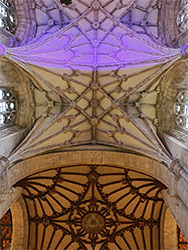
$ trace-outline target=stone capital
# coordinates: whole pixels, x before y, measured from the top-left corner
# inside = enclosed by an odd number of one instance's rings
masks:
[[[182,166],[180,164],[178,159],[174,159],[171,163],[170,165],[170,169],[172,173],[174,173],[178,178],[180,175],[180,171],[182,168]]]

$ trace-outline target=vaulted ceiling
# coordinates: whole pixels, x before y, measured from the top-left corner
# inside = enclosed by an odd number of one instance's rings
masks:
[[[12,154],[11,160],[14,161],[50,150],[85,145],[96,145],[109,146],[143,154],[168,163],[171,157],[158,136],[157,131],[158,120],[156,114],[156,102],[161,89],[160,79],[180,58],[178,50],[161,46],[152,41],[157,34],[158,13],[161,7],[160,1],[94,1],[90,1],[76,1],[69,7],[62,7],[57,2],[49,1],[45,4],[37,0],[35,12],[37,16],[38,28],[43,23],[50,23],[50,27],[55,29],[53,35],[45,28],[40,34],[36,32],[36,38],[27,45],[14,48],[7,48],[6,57],[21,67],[32,76],[34,92],[38,91],[36,97],[40,93],[43,103],[34,103],[38,106],[46,106],[40,116],[36,114],[32,117],[33,127],[32,131]],[[61,26],[59,21],[55,19],[57,15],[62,21],[67,20]],[[59,96],[60,102],[55,102],[52,96]],[[55,11],[54,6],[58,4],[59,10]],[[62,14],[67,18],[61,19]],[[56,25],[59,25],[56,33]]]
[[[138,249],[160,249],[160,221],[163,205],[163,200],[160,193],[165,187],[164,185],[149,176],[124,168],[107,166],[85,165],[80,166],[70,166],[46,171],[32,175],[18,182],[15,186],[24,188],[23,196],[27,209],[29,221],[29,236],[28,240],[30,248],[35,249],[67,249],[71,250],[75,249],[86,250],[95,249],[105,250],[109,249],[113,250]]]

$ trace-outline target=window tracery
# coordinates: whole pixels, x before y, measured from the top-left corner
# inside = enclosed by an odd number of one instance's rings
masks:
[[[14,33],[16,29],[17,25],[17,17],[14,2],[14,0],[0,0],[0,28],[3,28],[8,31],[12,33]]]
[[[16,98],[14,93],[11,89],[1,88],[0,91],[0,126],[6,125],[10,125],[13,124],[14,120],[15,120],[17,104]]]
[[[177,20],[177,24],[178,28],[181,32],[185,32],[188,28],[188,24],[187,26],[188,22],[188,0],[182,0],[180,4],[179,13],[178,11]]]
[[[174,105],[174,107],[175,121],[178,126],[181,127],[188,129],[188,91],[186,90],[179,92],[179,93],[176,98]]]

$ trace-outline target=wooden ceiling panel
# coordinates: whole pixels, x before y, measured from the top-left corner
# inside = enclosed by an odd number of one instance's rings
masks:
[[[28,211],[30,230],[29,244],[34,249],[64,249],[71,250],[75,249],[92,250],[109,250],[141,249],[145,250],[150,249],[159,248],[160,222],[160,216],[163,205],[163,201],[160,195],[160,191],[166,187],[154,178],[132,170],[108,166],[84,165],[86,166],[74,166],[64,167],[34,174],[18,182],[15,186],[22,186],[25,190],[23,195]]]

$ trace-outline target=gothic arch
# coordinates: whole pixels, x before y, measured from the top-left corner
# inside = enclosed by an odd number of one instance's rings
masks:
[[[177,115],[175,115],[174,110],[174,104],[176,101],[178,94],[179,93],[188,89],[188,85],[187,81],[188,77],[187,72],[188,68],[188,64],[186,60],[182,60],[184,61],[177,62],[175,66],[167,72],[161,80],[161,92],[158,98],[157,105],[157,115],[159,122],[158,129],[158,133],[163,141],[166,145],[169,150],[174,156],[174,157],[179,159],[180,163],[187,171],[188,167],[187,162],[187,149],[186,151],[187,146],[188,132],[186,128],[181,127],[177,125],[176,120]]]
[[[28,229],[28,221],[26,209],[24,202],[22,198],[23,197],[19,197],[10,208],[12,216],[12,224],[13,228],[12,231],[13,233],[11,243],[11,250],[18,249],[27,249],[27,245]]]
[[[69,151],[58,153],[51,153],[26,159],[15,164],[10,168],[9,175],[9,179],[10,185],[14,185],[18,181],[28,176],[44,170],[56,168],[66,166],[70,166],[86,164],[107,165],[114,166],[118,166],[135,170],[151,176],[161,181],[164,185],[169,186],[169,177],[168,179],[169,169],[164,165],[154,160],[138,155],[122,152],[105,151],[91,150],[85,150],[81,151]]]
[[[185,5],[186,7],[186,2],[181,0],[173,0],[171,1],[166,0],[162,1],[162,6],[160,12],[159,25],[159,29],[160,39],[164,45],[169,47],[178,48],[186,44],[187,44],[188,39],[188,35],[187,29],[182,30],[180,27],[182,24],[180,20],[183,20],[184,24],[184,28],[185,26],[186,16],[182,18],[182,10],[184,9],[186,14]]]
[[[186,215],[187,211],[186,195],[186,183],[187,181],[185,172],[183,168],[179,165],[177,161],[172,162],[171,166],[167,166],[154,160],[138,155],[122,152],[105,151],[91,150],[85,150],[81,151],[70,151],[58,153],[51,153],[26,159],[15,164],[9,169],[8,176],[9,181],[10,185],[14,185],[20,180],[37,173],[40,172],[51,169],[71,166],[86,165],[114,166],[118,167],[127,168],[131,170],[137,171],[155,178],[162,183],[169,189],[162,191],[163,197],[168,207],[170,207],[173,214],[181,229],[186,236],[187,234],[187,219]],[[185,192],[182,192],[182,187],[183,189]]]
[[[16,103],[15,118],[13,123],[7,124],[1,126],[0,135],[0,142],[4,145],[1,149],[0,155],[4,156],[8,156],[10,153],[23,137],[27,131],[31,128],[32,124],[31,122],[31,118],[33,114],[34,108],[30,107],[28,103],[33,103],[33,97],[30,88],[30,81],[26,74],[19,68],[6,59],[1,59],[0,66],[0,89],[8,91],[8,90],[13,91],[16,99]]]
[[[86,203],[91,202],[91,205],[97,209],[94,213],[88,210],[88,206],[84,207],[84,215],[81,216],[83,223],[91,216],[93,220],[100,220],[100,227],[89,229],[85,224],[81,226],[88,233],[95,237],[95,234],[101,235],[101,240],[96,240],[93,246],[94,248],[98,246],[105,247],[108,240],[108,236],[102,236],[104,231],[108,230],[108,222],[112,229],[107,233],[113,240],[110,244],[111,248],[118,243],[122,250],[126,244],[132,249],[139,246],[140,249],[150,249],[154,247],[159,248],[160,242],[158,237],[160,220],[160,216],[163,209],[163,201],[159,193],[165,186],[152,177],[156,176],[167,183],[168,179],[163,164],[141,156],[124,153],[108,151],[93,151],[79,151],[48,154],[41,156],[31,158],[18,163],[13,166],[14,171],[9,173],[9,180],[13,181],[13,172],[21,175],[19,178],[17,174],[15,181],[18,182],[13,186],[24,188],[23,197],[26,204],[30,222],[30,227],[29,240],[31,248],[49,248],[53,246],[60,250],[64,246],[74,247],[80,243],[85,250],[84,241],[91,243],[88,238],[84,236],[79,239],[75,240],[78,232],[74,230],[75,226],[79,228],[80,224],[70,225],[69,220],[73,220],[71,210],[76,202],[78,196],[78,207],[82,207]],[[108,221],[110,214],[107,209],[110,205],[114,204],[112,220]],[[119,222],[125,219],[130,221],[125,223],[130,223],[129,227],[121,226],[115,226],[125,222]],[[63,218],[64,214],[61,209],[67,208],[66,212],[70,219]],[[90,196],[90,191],[91,185],[94,189],[93,200]],[[126,231],[126,237],[122,242],[120,239]],[[126,205],[126,214],[120,209]],[[61,224],[61,220],[67,220],[65,224]],[[35,228],[39,234],[36,239]],[[129,197],[126,199],[127,194],[132,197],[129,202]],[[56,225],[56,220],[60,220],[60,224]],[[64,238],[64,236],[64,229],[66,233]],[[139,180],[140,184],[136,184]],[[123,203],[119,200],[123,199]],[[77,209],[73,212],[76,213]]]
[[[177,241],[178,243],[177,234],[177,224],[174,218],[166,204],[165,204],[163,208],[163,211],[161,217],[161,231],[163,232],[161,235],[161,243],[162,241],[161,249],[168,250],[172,250],[170,249],[177,250],[178,250],[178,246]]]

